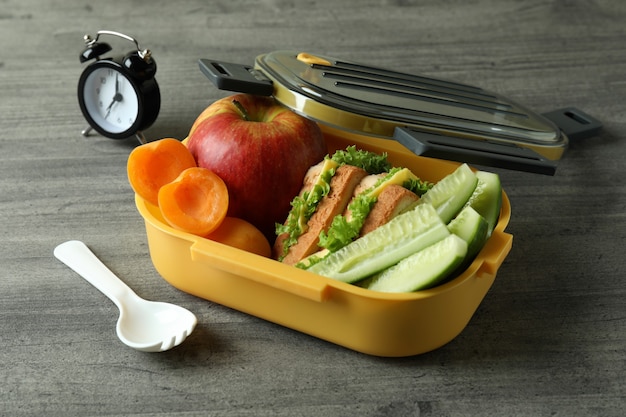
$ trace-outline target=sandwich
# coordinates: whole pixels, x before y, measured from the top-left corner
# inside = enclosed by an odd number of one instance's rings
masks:
[[[273,247],[273,257],[284,263],[299,266],[309,266],[312,261],[316,262],[381,226],[400,214],[410,210],[418,204],[420,197],[433,185],[419,179],[408,168],[394,167],[387,161],[387,155],[360,150],[352,146],[327,156],[319,163],[311,167],[304,178],[302,189],[291,203],[292,208],[283,224],[278,224],[276,228],[277,237]]]

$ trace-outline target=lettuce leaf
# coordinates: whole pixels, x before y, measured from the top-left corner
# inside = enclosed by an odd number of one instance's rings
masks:
[[[338,163],[356,166],[366,170],[370,174],[377,174],[387,172],[391,169],[391,164],[387,161],[387,153],[379,154],[362,150],[357,150],[356,146],[352,145],[343,150],[339,150],[335,152],[331,158]]]
[[[310,190],[294,198],[291,203],[292,207],[284,224],[275,223],[275,231],[277,236],[288,232],[288,237],[284,240],[281,254],[278,256],[281,261],[287,253],[290,247],[296,243],[298,239],[307,229],[309,220],[315,212],[318,204],[330,191],[330,182],[336,171],[336,168],[324,170],[317,184]]]
[[[319,246],[333,252],[337,251],[357,238],[363,225],[377,198],[369,193],[364,192],[352,200],[348,207],[351,214],[349,219],[343,215],[337,215],[333,220],[330,227],[327,232],[321,231],[319,238]]]
[[[424,193],[434,186],[434,184],[420,179],[416,178],[414,179],[409,179],[403,183],[403,187],[411,191],[417,195],[421,197]]]

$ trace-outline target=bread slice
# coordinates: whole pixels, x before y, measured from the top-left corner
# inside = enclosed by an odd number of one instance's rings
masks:
[[[365,220],[360,232],[361,237],[382,225],[385,224],[395,217],[403,212],[408,210],[415,206],[419,200],[419,197],[411,191],[399,185],[392,184],[385,187],[380,193],[376,202]]]

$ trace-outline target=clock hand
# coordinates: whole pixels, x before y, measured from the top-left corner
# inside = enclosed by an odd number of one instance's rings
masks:
[[[105,113],[104,119],[107,119],[111,111],[112,107],[115,103],[116,102],[121,101],[123,100],[123,96],[119,93],[119,74],[116,74],[115,90],[115,94],[111,102],[108,106],[106,110],[106,115]]]
[[[119,102],[123,100],[123,96],[121,94],[117,93],[116,93],[111,102],[106,109],[106,113],[104,117],[104,119],[107,119],[112,109],[112,106],[117,102]]]
[[[113,104],[116,102],[115,97],[117,96],[114,96],[113,99],[106,109],[106,113],[104,117],[104,119],[107,119],[111,111]]]
[[[123,99],[123,97],[119,91],[120,87],[119,79],[119,74],[116,74],[115,93],[114,98],[113,96],[113,101],[110,106],[112,106],[115,102],[122,101]]]

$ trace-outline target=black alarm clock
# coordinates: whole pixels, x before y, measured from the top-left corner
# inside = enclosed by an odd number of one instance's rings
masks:
[[[94,39],[89,35],[84,36],[86,48],[80,55],[81,64],[94,59],[83,71],[78,81],[78,99],[81,110],[90,127],[83,130],[82,135],[87,136],[92,129],[104,136],[113,139],[124,139],[135,135],[141,144],[146,142],[142,132],[154,123],[160,110],[160,91],[155,78],[156,64],[149,49],[140,49],[138,42],[132,37],[114,31],[100,30]],[[124,55],[115,57],[101,57],[113,49],[108,43],[98,42],[101,35],[116,36],[133,42],[136,48]]]

